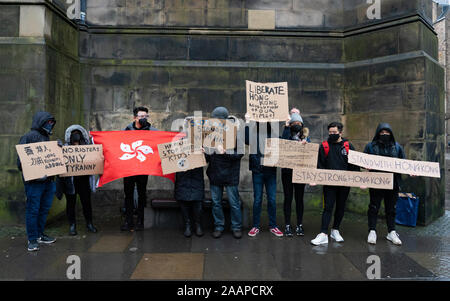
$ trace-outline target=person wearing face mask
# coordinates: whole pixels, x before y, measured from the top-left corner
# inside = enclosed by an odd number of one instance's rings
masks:
[[[284,206],[285,228],[284,235],[288,237],[293,237],[293,231],[291,225],[291,206],[294,193],[295,192],[296,209],[297,221],[295,230],[296,236],[303,236],[304,232],[302,222],[304,207],[303,200],[305,184],[300,184],[292,183],[292,169],[288,168],[282,168],[281,171],[284,196]],[[283,132],[282,139],[297,141],[301,143],[309,143],[310,139],[308,136],[309,130],[303,126],[303,120],[299,113],[295,112],[291,114],[291,116]]]
[[[124,177],[124,183],[126,218],[121,227],[121,231],[133,231],[134,229],[138,231],[144,229],[144,208],[146,201],[146,188],[148,180],[148,175],[137,175],[139,176]],[[145,107],[137,107],[133,109],[134,119],[124,130],[158,130],[149,124],[149,118],[148,109]],[[137,210],[138,216],[136,227],[133,220],[134,202],[134,189],[137,185],[138,199],[138,206]]]
[[[370,195],[370,202],[368,212],[368,224],[369,228],[368,243],[372,244],[376,244],[377,237],[376,232],[376,227],[378,212],[383,198],[384,200],[385,210],[388,233],[386,239],[397,245],[401,245],[402,244],[398,234],[395,230],[395,220],[396,210],[395,210],[397,198],[400,188],[401,174],[394,174],[394,181],[393,190],[375,189],[369,189]],[[396,142],[391,126],[386,123],[380,123],[377,128],[372,142],[368,143],[364,149],[364,153],[375,155],[405,159],[406,157],[402,146]]]
[[[26,196],[26,229],[28,240],[28,251],[35,251],[39,250],[39,244],[51,244],[57,240],[44,234],[44,230],[48,213],[52,205],[54,194],[55,196],[56,187],[53,176],[49,177],[44,177],[36,180],[26,181],[22,178],[24,184]],[[55,119],[49,112],[38,112],[33,115],[31,130],[20,138],[19,144],[25,144],[50,141],[50,136],[56,123]],[[17,157],[17,168],[22,171],[21,163],[19,157]]]
[[[329,135],[328,139],[321,144],[319,148],[318,165],[318,169],[344,170],[353,171],[360,171],[359,167],[348,163],[348,154],[349,150],[354,150],[353,145],[346,139],[342,137],[343,125],[338,122],[333,122],[328,125],[328,131]],[[344,215],[346,201],[350,191],[350,187],[340,186],[323,186],[324,208],[322,215],[321,232],[310,242],[314,245],[328,244],[328,230],[335,203],[336,203],[333,226],[330,237],[337,242],[343,242],[344,240],[339,231],[339,227]],[[309,185],[314,186],[315,182]]]
[[[63,192],[66,197],[66,211],[69,224],[69,235],[77,235],[76,226],[76,209],[75,211],[77,194],[79,195],[88,232],[96,233],[98,231],[93,224],[92,219],[91,192],[95,192],[95,175],[82,175],[84,176],[57,177],[57,191],[56,196],[61,200]],[[88,132],[81,125],[72,125],[66,129],[65,136],[66,145],[83,145],[92,144]]]

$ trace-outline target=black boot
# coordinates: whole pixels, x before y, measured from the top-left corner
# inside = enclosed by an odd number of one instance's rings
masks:
[[[202,232],[201,224],[199,223],[195,223],[195,234],[199,237],[203,236],[204,234],[203,230]]]
[[[88,231],[93,233],[97,233],[97,229],[95,227],[92,223],[93,222],[87,222],[87,227]]]
[[[138,219],[135,229],[137,230],[135,231],[140,231],[144,230],[144,222],[143,218],[138,218]]]
[[[192,223],[188,222],[185,224],[185,228],[184,235],[186,237],[191,237],[192,235],[191,228],[191,224]]]
[[[134,229],[134,224],[131,222],[126,221],[121,227],[121,231],[133,231]]]
[[[70,224],[69,231],[69,235],[73,236],[77,235],[76,226],[76,224],[74,223],[72,224]]]

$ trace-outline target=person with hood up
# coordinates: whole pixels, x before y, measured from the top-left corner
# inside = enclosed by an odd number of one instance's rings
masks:
[[[61,177],[57,177],[57,197],[61,200],[63,192],[66,197],[66,211],[69,223],[69,235],[77,235],[76,226],[76,209],[75,211],[77,195],[79,195],[87,228],[91,233],[96,233],[97,231],[92,222],[91,191],[95,192],[95,175],[85,175],[81,176]],[[65,137],[66,145],[82,145],[93,144],[88,133],[81,125],[72,125],[65,130]]]
[[[394,181],[393,190],[377,189],[369,189],[370,197],[370,202],[368,212],[368,224],[369,228],[368,243],[372,244],[376,244],[377,237],[376,232],[376,227],[378,212],[383,198],[384,200],[385,210],[388,233],[386,239],[397,245],[401,245],[402,243],[397,232],[395,230],[396,203],[400,188],[401,174],[394,174]],[[396,142],[391,126],[387,123],[380,123],[377,128],[372,142],[368,143],[364,149],[364,153],[375,155],[404,159],[406,158],[403,148],[400,144]]]
[[[242,215],[240,203],[240,198],[238,189],[240,174],[240,165],[243,154],[239,154],[237,150],[238,144],[236,142],[236,148],[231,152],[225,150],[221,144],[214,150],[206,149],[206,159],[209,164],[206,172],[210,182],[210,189],[213,203],[212,210],[214,221],[214,230],[212,234],[213,238],[219,238],[223,234],[225,221],[222,205],[223,190],[226,189],[227,195],[229,200],[231,212],[231,228],[233,237],[238,239],[242,237]],[[211,114],[211,118],[225,119],[229,119],[229,113],[227,109],[223,107],[216,107]]]
[[[139,175],[135,176],[127,177],[123,178],[124,186],[126,215],[126,219],[124,223],[121,227],[121,231],[133,231],[134,229],[138,231],[144,229],[144,206],[146,202],[146,188],[148,180],[148,175]],[[149,130],[158,131],[148,122],[149,116],[147,107],[137,107],[133,109],[134,120],[123,130]],[[135,227],[133,219],[134,203],[134,189],[137,185],[138,199],[138,206],[137,211],[138,215],[136,227]]]
[[[338,122],[333,122],[328,125],[328,130],[329,136],[327,140],[322,142],[319,148],[318,165],[318,169],[344,170],[353,171],[359,171],[360,167],[348,163],[348,156],[349,150],[354,150],[353,145],[346,139],[342,137],[343,129],[342,123]],[[311,244],[316,245],[328,244],[328,230],[332,215],[333,209],[336,203],[333,226],[331,230],[330,237],[337,242],[343,242],[344,240],[339,231],[339,227],[344,216],[346,202],[350,191],[350,187],[340,186],[333,186],[323,185],[324,207],[322,217],[321,232],[317,235],[315,239],[311,240]],[[311,186],[317,185],[314,183],[310,183]],[[362,185],[361,189],[366,189]]]
[[[26,196],[26,229],[28,240],[28,251],[38,251],[40,243],[46,244],[50,244],[56,241],[56,239],[44,234],[44,230],[48,214],[52,204],[56,189],[56,187],[53,176],[49,177],[45,177],[39,179],[26,181],[23,178]],[[20,138],[19,144],[25,144],[50,141],[50,136],[56,123],[55,119],[49,112],[38,112],[33,115],[31,130]],[[19,170],[22,171],[21,163],[19,158],[17,158],[17,165]],[[62,142],[58,142],[58,146],[62,146]]]
[[[284,235],[291,238],[293,235],[291,224],[291,206],[294,193],[295,192],[297,222],[295,232],[297,236],[303,236],[304,232],[302,223],[304,208],[303,196],[304,197],[305,184],[292,183],[292,176],[293,170],[289,168],[282,168],[281,171],[284,196],[284,206],[285,228]],[[297,141],[304,144],[310,142],[309,133],[309,128],[304,127],[303,120],[298,112],[291,113],[289,121],[285,127],[281,138],[288,140]]]

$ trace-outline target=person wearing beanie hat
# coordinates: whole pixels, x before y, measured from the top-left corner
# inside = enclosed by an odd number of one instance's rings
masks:
[[[212,118],[225,119],[227,119],[229,115],[229,114],[228,110],[224,107],[217,107],[212,111],[211,116]]]
[[[285,221],[285,228],[284,235],[288,237],[293,237],[293,231],[291,225],[291,205],[295,190],[295,193],[297,222],[295,232],[297,236],[303,236],[304,232],[302,223],[304,207],[304,203],[303,199],[304,195],[305,184],[292,183],[292,174],[293,170],[289,168],[282,168],[281,171],[284,196],[284,203],[283,205]],[[279,138],[288,140],[297,141],[301,143],[310,143],[310,138],[308,137],[309,129],[303,126],[303,120],[299,113],[294,112],[289,119],[281,137]]]
[[[238,154],[237,150],[238,142],[232,153],[226,153],[221,145],[213,152],[207,149],[205,154],[206,160],[209,164],[206,172],[210,182],[210,188],[213,205],[212,210],[214,221],[214,231],[211,235],[215,238],[219,238],[224,230],[225,220],[222,205],[222,197],[224,188],[226,189],[231,211],[231,228],[234,238],[242,238],[241,230],[242,226],[242,215],[240,203],[240,198],[238,189],[240,173],[240,164],[243,154]],[[217,107],[212,111],[211,118],[227,119],[230,115],[227,109],[223,107]]]

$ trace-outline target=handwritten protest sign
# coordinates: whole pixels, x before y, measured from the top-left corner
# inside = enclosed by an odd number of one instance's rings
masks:
[[[341,186],[356,187],[365,186],[369,188],[384,189],[393,189],[393,173],[362,172],[358,172],[338,170],[316,169],[293,169],[292,183],[306,183],[304,184],[315,183],[320,185]]]
[[[246,80],[247,113],[249,116],[249,120],[264,122],[273,121],[283,121],[287,120],[289,116],[288,101],[288,91],[287,82],[269,83],[259,83]]]
[[[382,156],[372,155],[350,150],[348,157],[348,162],[355,165],[368,169],[393,172],[396,173],[430,177],[440,178],[440,170],[438,162],[431,162],[408,160]]]
[[[66,169],[63,158],[62,149],[58,146],[56,141],[50,141],[46,142],[42,142],[16,145],[16,149],[20,159],[24,178],[27,181],[38,179],[48,176],[58,175],[66,172]]]
[[[81,145],[63,146],[62,150],[64,158],[64,162],[66,165],[66,173],[59,176],[63,177],[71,176],[90,175],[103,174],[103,165],[104,163],[103,148],[101,144],[93,144],[91,145]]]
[[[189,135],[191,138],[191,143],[197,146],[198,145],[210,148],[217,148],[218,145],[222,145],[224,149],[234,149],[236,146],[237,126],[230,120],[226,119],[213,119],[193,119],[189,120]]]
[[[284,168],[309,168],[313,169],[317,167],[318,152],[319,144],[311,143],[303,144],[297,141],[275,138],[267,138],[265,149],[266,152],[264,156],[263,165],[268,166],[274,166]]]
[[[161,159],[161,165],[163,174],[168,174],[176,172],[185,171],[208,165],[207,164],[205,158],[205,157],[200,148],[194,149],[194,145],[190,143],[188,139],[184,139],[173,142],[158,145],[158,149],[159,155]]]

